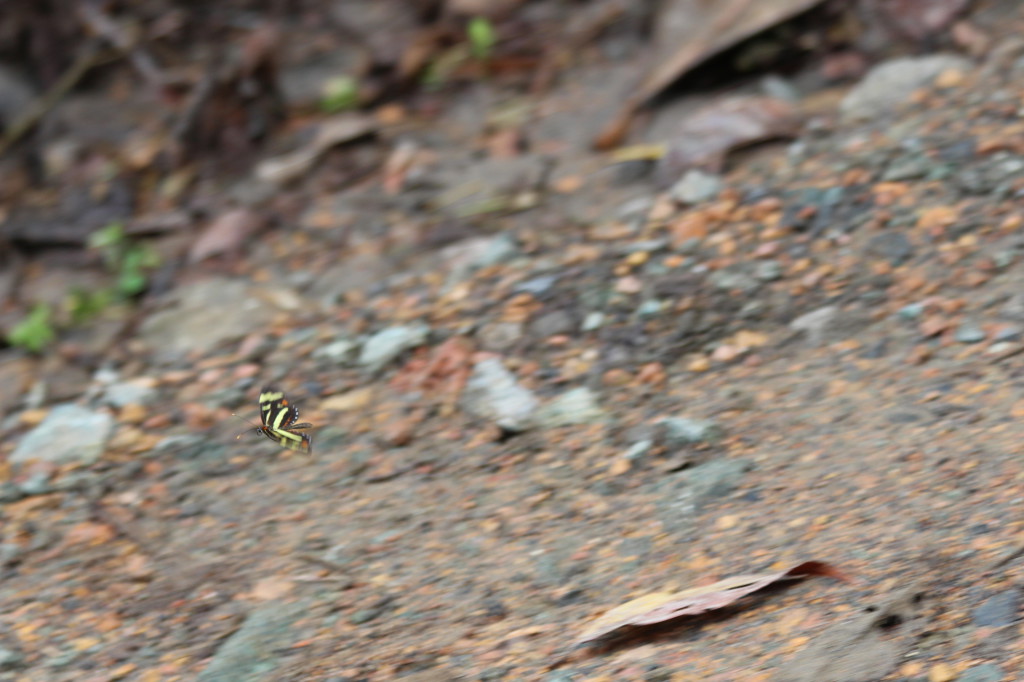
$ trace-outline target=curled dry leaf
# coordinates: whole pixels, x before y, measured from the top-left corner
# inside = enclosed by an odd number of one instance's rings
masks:
[[[739,95],[720,99],[696,111],[681,122],[675,137],[668,145],[662,161],[661,173],[673,180],[691,167],[706,167],[716,172],[720,169],[729,151],[761,141],[792,136],[799,130],[802,115],[793,104],[780,99],[765,96]]]
[[[577,644],[585,644],[624,633],[628,629],[660,624],[683,616],[700,614],[730,605],[743,597],[782,580],[814,576],[826,576],[845,581],[850,580],[836,568],[824,562],[807,561],[782,572],[739,576],[724,579],[715,583],[674,593],[652,593],[635,599],[609,611],[592,624],[577,641]]]
[[[875,0],[865,4],[865,11],[876,13],[889,23],[901,34],[916,41],[923,41],[939,34],[951,25],[956,18],[965,11],[969,3],[965,0],[888,0],[881,2]]]
[[[265,220],[257,213],[248,209],[233,209],[214,219],[202,232],[189,250],[189,261],[195,263],[217,255],[238,254],[243,244],[263,226]]]
[[[607,150],[619,145],[627,133],[635,113],[671,84],[702,62],[747,38],[820,4],[823,0],[723,0],[719,2],[694,3],[689,0],[671,0],[662,4],[654,26],[658,27],[655,39],[657,58],[653,60],[654,66],[624,103],[621,109],[593,143],[599,149]]]
[[[297,179],[313,167],[323,154],[336,145],[356,140],[372,133],[377,129],[377,123],[372,117],[352,113],[336,115],[322,122],[316,136],[308,145],[291,153],[265,160],[256,168],[256,176],[260,180],[280,185]]]
[[[279,576],[267,576],[257,581],[253,588],[251,595],[252,598],[259,601],[274,601],[282,598],[288,595],[292,590],[295,582],[290,578]]]
[[[420,391],[435,394],[448,395],[448,401],[453,402],[457,400],[472,370],[472,358],[475,349],[471,341],[465,337],[455,336],[442,343],[427,355],[416,356],[398,373],[392,382],[392,386],[405,392]]]

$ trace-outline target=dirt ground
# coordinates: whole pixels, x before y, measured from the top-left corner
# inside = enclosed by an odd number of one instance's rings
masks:
[[[414,117],[326,151],[299,185],[259,185],[254,174],[201,181],[191,200],[208,208],[202,230],[155,237],[187,249],[209,234],[208,254],[189,260],[131,310],[68,333],[40,357],[5,348],[0,367],[5,388],[0,500],[0,679],[46,681],[706,680],[993,682],[1024,679],[1024,459],[1024,108],[1024,8],[993,2],[972,18],[991,48],[945,63],[921,86],[873,95],[853,114],[848,95],[871,79],[798,93],[806,115],[795,137],[731,155],[726,165],[663,186],[647,162],[612,163],[588,148],[635,73],[626,62],[584,61],[541,98],[525,102],[489,79],[446,94],[429,122]],[[706,585],[730,576],[780,571],[809,560],[828,562],[851,580],[809,577],[697,616],[585,645],[578,639],[602,613],[640,596]],[[312,455],[282,450],[230,416],[258,420],[257,394],[264,384],[278,384],[314,427]],[[49,254],[22,271],[22,289],[44,298],[96,276]],[[667,103],[639,125],[655,131],[693,104]],[[62,403],[77,404],[88,427],[56,433]],[[267,158],[309,143],[301,132]],[[83,454],[95,430],[104,432],[93,458]],[[26,396],[42,382],[43,400]]]

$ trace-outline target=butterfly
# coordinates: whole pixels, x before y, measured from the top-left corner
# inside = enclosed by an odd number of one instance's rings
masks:
[[[273,386],[266,386],[261,389],[258,400],[262,425],[255,427],[255,430],[287,449],[302,451],[311,454],[311,441],[309,435],[297,431],[314,427],[311,423],[296,423],[300,414],[297,408],[291,404],[282,391]]]

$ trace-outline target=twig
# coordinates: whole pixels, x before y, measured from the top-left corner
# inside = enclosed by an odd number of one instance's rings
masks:
[[[136,37],[128,34],[96,4],[92,2],[84,2],[78,5],[79,14],[82,20],[94,33],[103,38],[111,45],[123,54],[127,56],[132,65],[145,80],[158,89],[167,80],[149,53],[139,46]]]
[[[1024,545],[1018,547],[1010,553],[998,559],[988,566],[987,572],[991,572],[1024,556]]]
[[[87,72],[96,66],[116,59],[121,56],[117,51],[101,49],[98,42],[92,40],[82,51],[74,62],[54,85],[41,98],[36,100],[19,118],[15,120],[0,139],[0,155],[4,154],[9,148],[36,126],[39,122],[84,76]]]
[[[297,554],[296,558],[325,568],[333,572],[346,573],[347,569],[345,566],[310,554]]]
[[[1024,344],[1022,344],[1017,346],[992,357],[989,361],[994,364],[1014,356],[1021,354],[1024,350]]]

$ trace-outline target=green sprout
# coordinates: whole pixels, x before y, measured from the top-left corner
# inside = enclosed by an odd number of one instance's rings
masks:
[[[467,26],[467,35],[471,48],[472,55],[479,60],[487,60],[491,57],[493,49],[497,41],[496,34],[493,25],[486,19],[482,17],[474,17],[469,22]]]
[[[356,108],[359,102],[359,88],[357,80],[348,74],[329,79],[323,88],[323,96],[320,102],[320,109],[326,113],[336,113]]]
[[[148,271],[159,265],[159,255],[147,246],[135,242],[125,233],[122,223],[112,223],[92,234],[88,241],[89,247],[99,251],[108,270],[116,276],[116,292],[126,299],[143,292],[148,285]]]
[[[72,324],[81,324],[98,315],[108,308],[113,301],[113,292],[109,289],[100,289],[93,292],[76,286],[63,302],[64,308],[69,316]]]
[[[115,268],[127,243],[127,237],[121,223],[114,222],[92,233],[88,239],[88,247],[100,252],[107,267],[111,269]]]
[[[24,348],[34,353],[38,353],[55,339],[56,335],[51,320],[51,309],[49,305],[44,303],[37,303],[29,314],[12,328],[6,337],[9,345]]]

